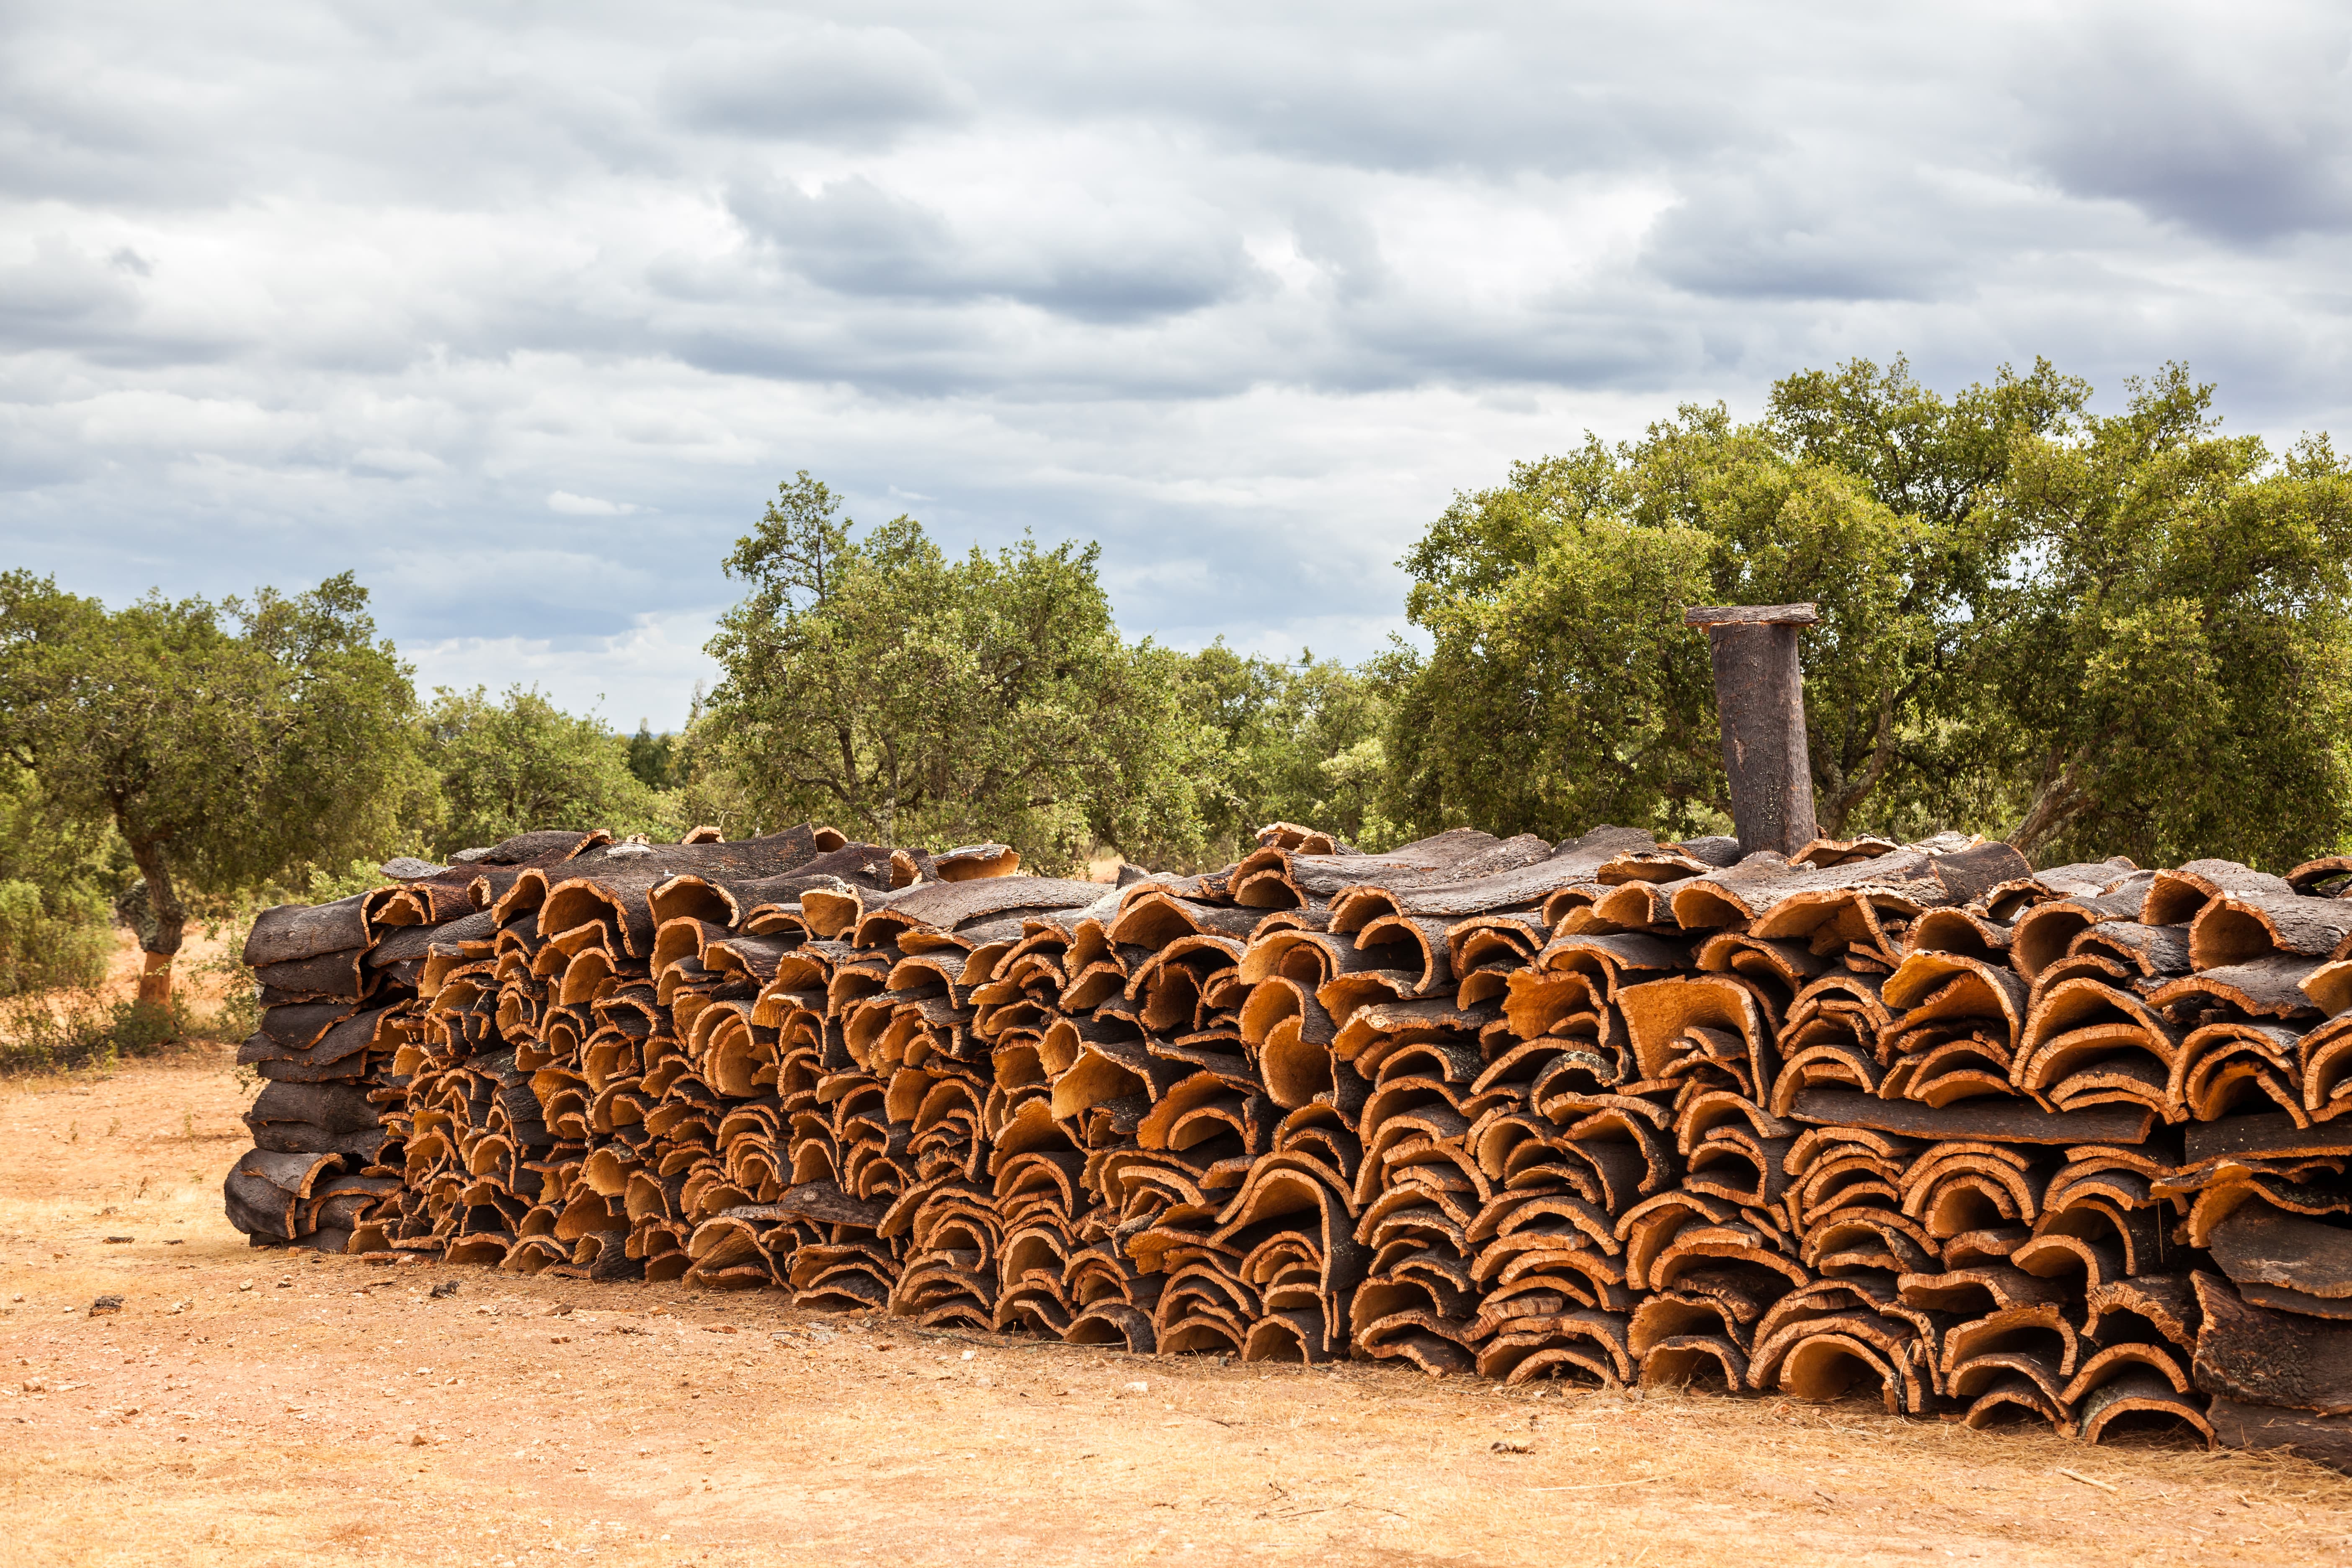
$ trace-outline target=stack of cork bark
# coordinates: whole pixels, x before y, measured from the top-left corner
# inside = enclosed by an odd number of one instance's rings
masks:
[[[2148,1424],[2352,1461],[2352,859],[2318,862],[2283,879],[2219,861],[2151,872],[2117,861],[2033,871],[2005,845],[1815,840],[1789,856],[1604,827],[1561,844],[1458,830],[1377,856],[1280,824],[1240,863],[1198,877],[1122,871],[1122,886],[1024,877],[1001,845],[923,856],[807,827],[740,843],[617,844],[602,833],[532,833],[442,868],[398,863],[387,886],[341,904],[266,914],[249,947],[269,1008],[246,1055],[268,1079],[229,1212],[256,1239],[606,1279],[788,1290],[796,1301],[1165,1353],[1226,1352],[1246,1360],[1398,1359],[1436,1373],[1719,1386],[1820,1399],[1868,1391],[1895,1411],[2043,1423],[2091,1441]]]
[[[262,915],[243,952],[261,983],[262,1028],[242,1046],[236,1060],[258,1072],[265,1084],[245,1119],[256,1143],[232,1168],[224,1189],[228,1217],[256,1243],[289,1243],[327,1251],[343,1251],[361,1215],[396,1197],[402,1185],[398,1173],[381,1165],[387,1143],[376,1099],[390,1058],[375,1016],[361,1011],[361,999],[375,992],[383,976],[370,966],[374,937],[401,919],[416,924],[429,910],[430,894],[393,888],[318,907],[285,906]]]

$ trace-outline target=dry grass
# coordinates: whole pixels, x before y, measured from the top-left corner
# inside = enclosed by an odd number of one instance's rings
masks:
[[[1972,1434],[1937,1421],[1895,1421],[1866,1407],[1677,1395],[1531,1394],[1375,1367],[1277,1371],[919,1335],[888,1322],[795,1311],[772,1294],[727,1298],[249,1251],[219,1215],[217,1180],[244,1145],[236,1087],[220,1054],[86,1079],[5,1085],[0,1097],[0,1432],[8,1434],[0,1563],[536,1563],[587,1556],[604,1563],[1306,1562],[1317,1564],[1782,1564],[1974,1562],[2030,1564],[2299,1563],[2352,1560],[2352,1481],[2305,1463],[2163,1446],[2091,1449],[2033,1432]],[[121,1316],[89,1319],[87,1306],[106,1291],[126,1298]]]

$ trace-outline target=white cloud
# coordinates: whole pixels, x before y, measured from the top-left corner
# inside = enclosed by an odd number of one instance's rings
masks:
[[[2176,357],[2214,378],[2234,424],[2279,436],[2351,424],[2352,300],[2341,288],[2352,30],[2338,7],[2038,6],[2014,0],[1874,16],[1716,3],[1669,8],[1184,5],[1085,18],[1045,5],[573,5],[557,26],[530,12],[419,3],[386,29],[359,12],[93,1],[0,16],[0,536],[12,560],[116,601],[151,587],[214,595],[357,571],[384,627],[436,681],[535,681],[625,723],[682,718],[710,620],[733,592],[717,563],[795,469],[825,478],[868,522],[911,510],[950,545],[1094,537],[1123,626],[1172,642],[1363,656],[1402,624],[1401,554],[1453,494],[1593,430],[1625,437],[1687,398],[1753,409],[1770,379],[1801,366],[1901,353],[1945,389],[2042,353],[2106,388]]]
[[[659,731],[682,721],[693,690],[715,685],[719,668],[701,650],[714,606],[692,614],[640,616],[625,631],[607,637],[563,641],[523,637],[463,637],[403,645],[402,655],[415,667],[419,690],[487,685],[496,693],[510,686],[537,687],[572,712],[596,712],[619,730],[632,731],[643,721]]]
[[[639,510],[635,505],[613,501],[559,489],[550,492],[546,499],[547,509],[559,513],[578,516],[618,516],[632,513]]]

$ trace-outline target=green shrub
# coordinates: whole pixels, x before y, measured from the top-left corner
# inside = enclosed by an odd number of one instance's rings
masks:
[[[92,987],[73,987],[0,999],[0,1076],[112,1067],[124,1058],[156,1055],[173,1043],[205,1032],[180,1001],[163,1007],[106,998]]]
[[[32,881],[0,879],[0,996],[26,995],[56,989],[94,986],[104,977],[113,944],[105,902],[95,891],[53,889],[47,894]]]

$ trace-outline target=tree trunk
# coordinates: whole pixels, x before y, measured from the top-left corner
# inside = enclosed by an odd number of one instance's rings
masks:
[[[1800,626],[1811,620],[1811,606],[1770,606],[1764,613],[1805,610],[1805,622],[1785,614],[1778,621],[1760,621],[1754,613],[1693,609],[1685,618],[1711,614],[1719,619],[1706,626],[1721,729],[1724,766],[1732,798],[1735,829],[1744,854],[1766,849],[1792,856],[1816,835],[1817,827],[1797,641]]]
[[[173,955],[147,952],[143,956],[143,966],[139,980],[136,1000],[140,1006],[168,1007],[171,999]]]
[[[168,1006],[172,995],[172,963],[183,942],[186,912],[176,892],[160,840],[134,838],[126,833],[133,859],[145,881],[153,923],[152,934],[142,934],[142,947],[146,955],[136,998],[141,1005]]]
[[[2090,803],[2090,795],[2077,780],[2077,769],[2089,759],[2087,746],[2063,762],[2054,753],[2045,768],[2044,778],[2020,824],[2008,837],[2009,843],[2032,860],[2042,846],[2062,833]]]

